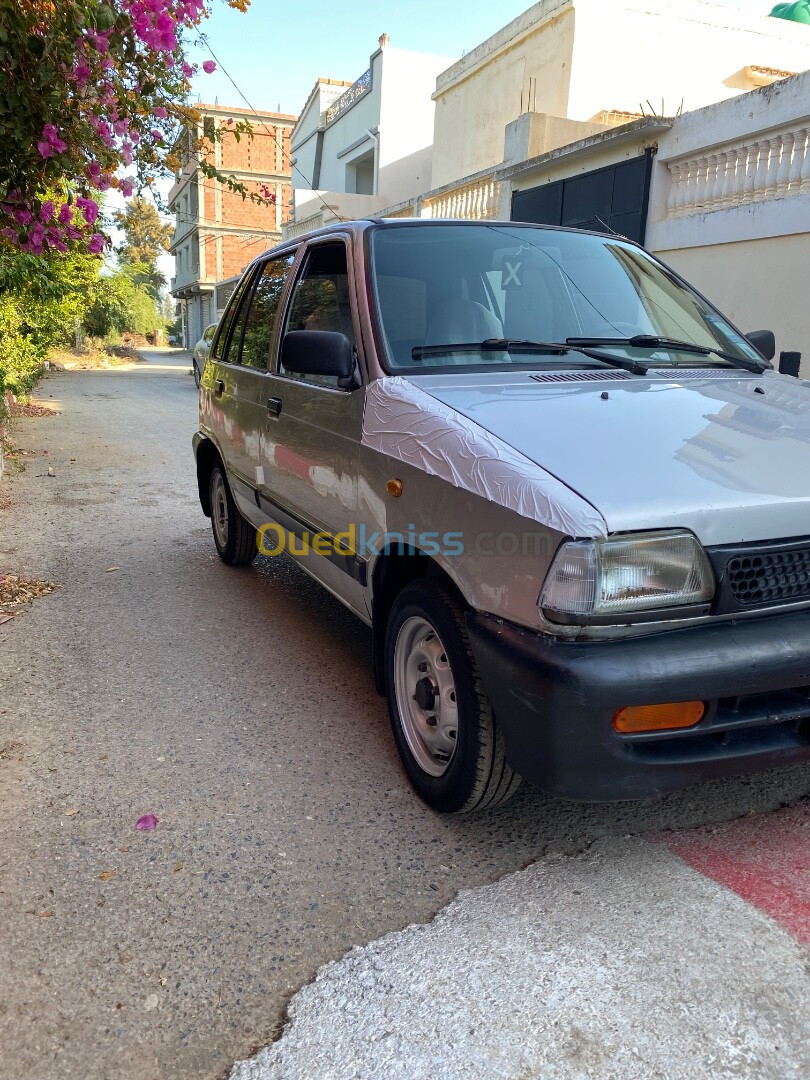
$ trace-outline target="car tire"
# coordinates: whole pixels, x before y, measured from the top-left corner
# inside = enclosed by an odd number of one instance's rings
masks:
[[[384,663],[389,714],[396,744],[411,783],[423,800],[440,813],[473,813],[503,803],[516,792],[522,781],[507,763],[504,742],[479,675],[466,630],[463,608],[449,589],[425,579],[406,586],[395,599],[386,628]]]
[[[257,554],[256,531],[242,515],[236,506],[222,465],[218,461],[213,467],[210,474],[209,483],[212,529],[215,544],[220,557],[226,564],[234,566],[251,564]]]
[[[193,373],[195,385],[198,389],[201,381],[201,374],[197,364],[196,358],[193,361]]]

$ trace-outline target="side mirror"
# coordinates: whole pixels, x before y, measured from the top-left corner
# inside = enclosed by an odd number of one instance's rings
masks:
[[[313,330],[288,331],[283,338],[281,349],[281,364],[284,369],[300,374],[333,376],[339,379],[348,379],[353,373],[353,348],[348,338],[343,333]]]
[[[798,378],[799,376],[801,360],[801,353],[795,352],[784,351],[780,353],[778,369],[781,374],[789,375]]]
[[[775,357],[776,347],[774,332],[767,330],[749,332],[746,337],[750,344],[754,346],[765,359],[771,361]]]

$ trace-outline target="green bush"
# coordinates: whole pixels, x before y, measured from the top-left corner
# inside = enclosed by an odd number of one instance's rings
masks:
[[[17,396],[26,393],[33,387],[47,353],[47,346],[26,332],[21,304],[13,294],[0,295],[0,395],[9,390]]]

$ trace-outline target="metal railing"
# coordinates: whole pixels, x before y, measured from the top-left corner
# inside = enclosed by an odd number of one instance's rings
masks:
[[[359,98],[367,93],[372,88],[372,69],[368,68],[348,89],[327,108],[325,115],[326,125],[330,124],[340,115],[354,104]]]

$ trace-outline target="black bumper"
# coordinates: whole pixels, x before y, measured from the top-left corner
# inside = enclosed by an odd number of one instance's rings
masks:
[[[544,790],[570,799],[594,801],[627,799],[659,795],[705,779],[757,771],[810,760],[810,611],[685,629],[633,639],[583,643],[554,640],[483,614],[469,614],[467,622],[474,654],[506,742],[508,761],[517,772]],[[620,707],[695,700],[706,702],[706,715],[695,728],[638,735],[620,735],[612,728],[612,717]]]

